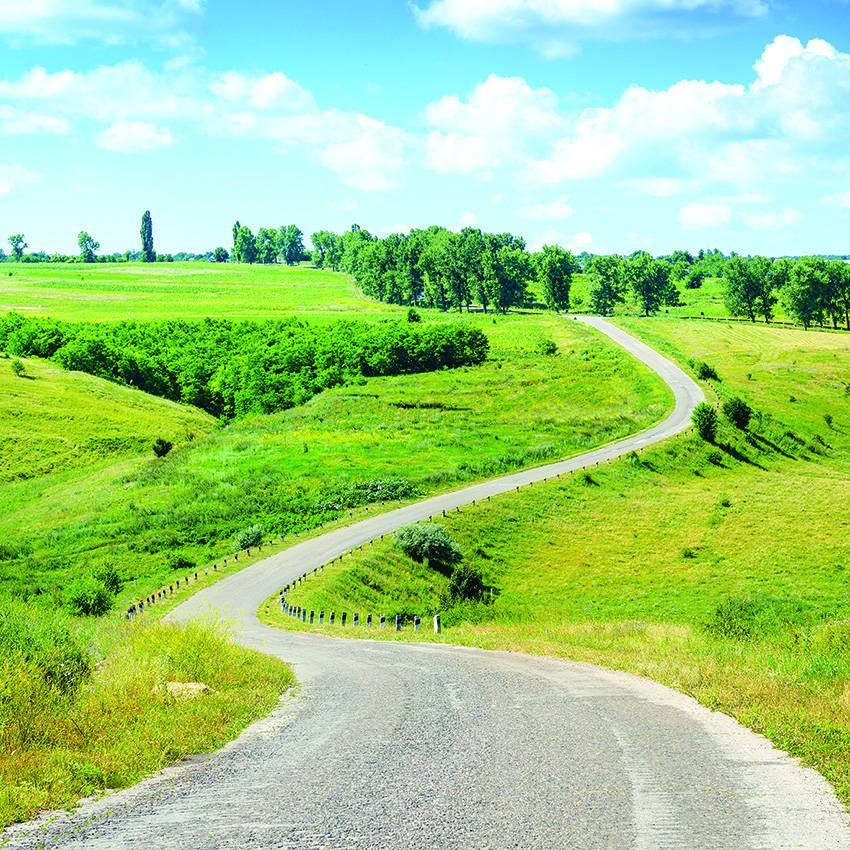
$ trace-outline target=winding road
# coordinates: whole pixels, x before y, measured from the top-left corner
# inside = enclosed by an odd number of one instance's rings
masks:
[[[301,685],[277,710],[216,754],[189,759],[128,790],[85,804],[71,815],[15,827],[4,834],[9,847],[210,849],[214,848],[394,848],[580,848],[588,850],[653,850],[657,848],[850,850],[848,816],[822,778],[728,718],[649,680],[563,660],[438,645],[335,639],[266,628],[254,616],[260,602],[302,573],[401,525],[626,453],[689,428],[691,408],[704,398],[698,386],[664,357],[601,318],[582,318],[659,373],[675,392],[675,412],[654,428],[582,456],[474,486],[376,516],[307,541],[222,580],[183,603],[170,616],[184,620],[209,603],[241,622],[243,643],[292,662]]]

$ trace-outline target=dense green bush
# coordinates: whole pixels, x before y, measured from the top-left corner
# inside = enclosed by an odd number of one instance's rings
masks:
[[[732,597],[719,602],[705,624],[706,630],[714,635],[738,640],[768,637],[777,633],[780,629],[801,626],[808,623],[814,615],[823,613],[814,610],[812,605],[801,599],[764,595],[751,597]]]
[[[161,458],[167,455],[173,447],[172,443],[162,438],[157,438],[153,444],[153,451],[156,456]]]
[[[688,361],[697,376],[701,380],[720,380],[718,374],[714,368],[705,362],[692,359]]]
[[[705,402],[701,402],[695,408],[692,414],[692,422],[698,433],[701,438],[708,442],[713,442],[716,436],[718,421],[717,412],[713,406]]]
[[[462,558],[462,553],[458,544],[454,541],[445,527],[436,523],[416,523],[401,527],[394,532],[393,537],[394,542],[400,551],[415,561],[420,563],[427,559],[430,566],[448,566],[459,562]]]
[[[64,594],[65,603],[70,612],[77,616],[101,616],[111,609],[114,597],[104,583],[92,575],[81,575],[71,581]]]
[[[10,313],[0,318],[0,345],[16,355],[50,357],[65,368],[132,385],[152,394],[199,407],[215,415],[231,418],[249,413],[270,413],[302,403],[320,391],[367,377],[419,372],[482,363],[490,350],[486,336],[477,328],[462,324],[436,324],[396,321],[375,323],[343,320],[316,327],[297,319],[259,322],[221,320],[101,323],[68,323]]]
[[[746,429],[749,423],[752,414],[752,410],[747,403],[738,397],[732,397],[724,401],[722,405],[722,411],[724,415],[733,425],[742,430]]]
[[[465,601],[481,601],[485,593],[483,578],[480,569],[470,564],[458,564],[453,570],[448,584],[441,598],[441,605],[448,608]]]
[[[235,539],[237,548],[242,549],[247,549],[252,546],[256,546],[262,542],[266,532],[263,526],[254,524],[237,533]]]

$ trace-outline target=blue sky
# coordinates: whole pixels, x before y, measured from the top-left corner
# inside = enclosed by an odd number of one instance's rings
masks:
[[[138,249],[141,215],[150,208],[158,251],[203,251],[230,244],[234,220],[256,228],[295,223],[308,235],[318,229],[346,230],[354,221],[378,235],[436,224],[521,233],[533,248],[548,242],[597,253],[709,248],[770,255],[850,252],[850,8],[848,0],[422,0],[391,0],[240,0],[0,0],[0,234],[24,233],[31,249],[77,253],[76,234],[85,228],[107,252]]]

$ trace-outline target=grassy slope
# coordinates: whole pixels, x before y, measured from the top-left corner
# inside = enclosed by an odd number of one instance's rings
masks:
[[[47,362],[25,359],[25,376],[16,377],[8,360],[0,360],[0,483],[35,478],[72,469],[101,466],[106,462],[150,454],[153,441],[159,436],[176,444],[212,431],[214,420],[203,412],[160,399],[77,372],[67,372]]]
[[[678,357],[696,356],[714,365],[723,379],[721,393],[741,395],[764,415],[750,426],[750,440],[725,423],[715,449],[689,436],[593,472],[590,481],[578,476],[512,494],[447,517],[445,523],[498,594],[492,607],[471,612],[482,621],[446,629],[440,640],[571,657],[642,673],[692,694],[707,705],[727,711],[821,769],[848,802],[850,790],[850,640],[836,648],[824,646],[822,622],[850,619],[847,578],[850,567],[850,532],[841,521],[850,494],[850,400],[844,383],[850,366],[850,337],[755,327],[623,319],[627,328]],[[291,594],[290,603],[334,610],[435,609],[444,577],[402,559],[387,543],[330,569]],[[731,597],[759,599],[766,613],[749,640],[713,637],[703,630],[719,603]],[[271,600],[263,617],[290,628]]]
[[[165,556],[176,553],[202,564],[231,552],[234,531],[258,521],[277,533],[302,530],[336,513],[309,509],[317,498],[329,500],[353,481],[404,474],[422,493],[576,452],[637,430],[660,418],[669,401],[657,378],[632,364],[616,347],[595,338],[585,326],[549,317],[471,318],[462,319],[484,324],[493,344],[492,359],[480,367],[382,379],[322,394],[303,407],[279,414],[244,420],[183,445],[162,461],[125,462],[97,471],[46,477],[0,487],[0,541],[14,541],[18,553],[0,563],[3,578],[50,585],[70,571],[111,561],[127,576],[162,581]],[[543,336],[556,340],[564,354],[546,358],[535,353]],[[297,502],[303,510],[299,516],[290,511]],[[583,413],[592,402],[594,414]]]

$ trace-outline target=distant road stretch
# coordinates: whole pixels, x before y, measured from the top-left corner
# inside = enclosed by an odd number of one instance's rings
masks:
[[[355,848],[365,850],[539,848],[549,850],[657,850],[749,850],[801,847],[811,850],[850,850],[848,817],[823,779],[724,715],[706,710],[689,698],[644,678],[556,659],[437,645],[337,639],[266,628],[254,616],[259,603],[302,573],[399,526],[638,449],[690,427],[690,414],[703,392],[682,371],[653,350],[601,318],[581,317],[655,370],[673,388],[676,410],[657,427],[583,456],[508,476],[385,513],[305,542],[229,576],[187,600],[170,615],[183,620],[209,604],[238,619],[243,643],[291,662],[302,687],[275,712],[218,753],[175,766],[136,787],[82,807],[72,815],[9,830],[7,847],[216,849],[221,848]]]

